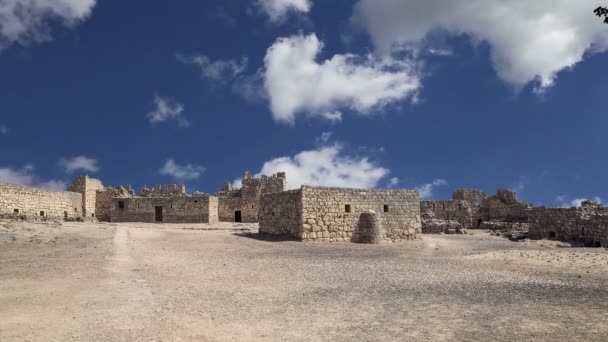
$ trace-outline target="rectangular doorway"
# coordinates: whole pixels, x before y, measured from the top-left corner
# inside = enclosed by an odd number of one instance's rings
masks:
[[[156,222],[163,222],[163,207],[161,206],[156,206],[155,209],[155,218]]]
[[[242,222],[241,211],[235,211],[235,222]]]

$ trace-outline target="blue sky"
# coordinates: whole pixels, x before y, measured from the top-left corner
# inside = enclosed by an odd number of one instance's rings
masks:
[[[605,75],[608,26],[591,13],[597,4],[590,1],[471,1],[460,7],[446,1],[368,0],[346,1],[295,0],[203,1],[145,1],[91,0],[25,1],[11,0],[0,12],[0,181],[59,188],[81,173],[100,178],[106,185],[186,183],[189,191],[215,192],[227,181],[237,181],[247,169],[256,174],[287,170],[290,187],[309,184],[361,187],[418,188],[426,198],[447,198],[454,189],[465,186],[493,193],[497,187],[516,189],[523,200],[553,206],[571,205],[581,198],[608,199],[606,144],[607,117],[603,101],[608,85]]]

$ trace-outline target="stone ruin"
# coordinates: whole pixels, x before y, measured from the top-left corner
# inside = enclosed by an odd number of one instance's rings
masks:
[[[519,201],[513,191],[506,189],[498,189],[494,195],[489,196],[480,190],[462,188],[453,192],[451,200],[421,201],[421,211],[423,218],[423,233],[451,233],[450,228],[458,232],[458,228],[455,223],[459,224],[462,230],[469,228],[481,228],[499,225],[506,226],[516,223],[528,223],[532,204]]]
[[[499,188],[491,197],[480,190],[463,188],[454,191],[450,200],[420,201],[416,190],[398,190],[352,189],[304,186],[296,190],[286,191],[286,174],[280,172],[271,176],[254,177],[247,171],[242,179],[242,187],[238,188],[229,183],[213,195],[197,192],[189,195],[184,185],[171,184],[149,188],[145,185],[138,194],[128,185],[105,187],[100,180],[85,176],[76,178],[66,191],[55,191],[11,184],[0,184],[0,218],[42,221],[46,220],[128,222],[202,223],[229,222],[259,222],[261,234],[286,235],[298,240],[326,242],[345,241],[375,243],[382,241],[411,240],[420,238],[422,234],[465,234],[467,229],[476,228],[487,229],[515,240],[527,237],[538,239],[546,238],[567,241],[582,241],[586,246],[608,247],[608,208],[591,201],[584,202],[581,208],[557,208],[533,207],[530,203],[519,201],[514,191]]]

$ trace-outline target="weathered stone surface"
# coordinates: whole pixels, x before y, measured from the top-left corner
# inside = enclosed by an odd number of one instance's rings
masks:
[[[363,243],[378,244],[382,242],[384,234],[382,223],[381,214],[371,210],[367,212],[361,213],[360,217],[359,228],[359,242]]]
[[[83,194],[76,192],[62,192],[24,186],[0,183],[0,214],[5,217],[11,217],[27,219],[66,219],[70,220],[78,218],[82,218],[83,198]]]
[[[430,219],[422,219],[422,234],[439,234],[446,233],[446,234],[451,232],[463,234],[467,232],[466,231],[459,222],[455,221],[448,220]]]
[[[280,197],[280,194],[265,195],[261,196],[260,231],[267,234],[283,235],[287,232],[293,237],[306,241],[332,242],[343,241],[360,241],[360,224],[361,214],[372,210],[381,214],[381,221],[384,233],[381,239],[388,240],[413,239],[419,238],[421,233],[420,211],[418,193],[414,191],[404,190],[374,190],[302,186],[302,189],[290,191],[286,198]],[[279,214],[283,216],[287,215],[293,219],[276,219]]]
[[[530,224],[529,237],[535,239],[541,239],[545,238],[566,241],[583,241],[585,244],[596,247],[608,247],[608,207],[602,206],[595,202],[591,201],[584,201],[581,208],[553,208],[539,207],[532,209],[530,216]]]

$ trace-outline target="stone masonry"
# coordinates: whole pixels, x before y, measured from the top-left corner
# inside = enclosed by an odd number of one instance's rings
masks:
[[[583,241],[587,246],[600,247],[608,247],[608,207],[599,204],[593,201],[585,201],[580,208],[555,208],[537,207],[531,210],[530,219],[529,237],[535,239],[542,239],[544,238],[565,241]]]
[[[275,235],[289,235],[299,240],[325,242],[348,241],[361,242],[361,215],[372,211],[379,213],[381,225],[383,229],[382,240],[408,240],[420,238],[421,232],[421,227],[419,199],[417,192],[408,190],[372,190],[302,186],[302,189],[275,194],[263,195],[260,202],[260,232]]]
[[[212,195],[218,197],[219,205],[219,217],[220,221],[233,222],[258,222],[258,216],[260,197],[265,194],[275,193],[285,191],[286,187],[286,177],[285,173],[280,172],[269,177],[264,175],[258,178],[252,177],[250,172],[246,172],[242,180],[242,187],[238,189],[233,188],[229,181],[222,190]]]
[[[33,220],[57,219],[66,220],[82,219],[83,197],[82,193],[72,192],[63,192],[18,185],[0,183],[0,214],[4,217],[9,217]]]

